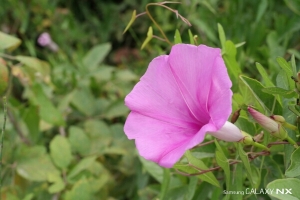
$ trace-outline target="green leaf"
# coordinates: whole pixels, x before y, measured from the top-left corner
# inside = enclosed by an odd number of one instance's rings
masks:
[[[85,121],[84,126],[85,131],[92,139],[95,138],[101,137],[102,141],[103,140],[110,138],[112,138],[110,127],[103,121],[94,119],[90,119]],[[112,139],[109,139],[110,140]]]
[[[230,173],[230,169],[228,160],[223,151],[223,150],[220,145],[217,141],[218,140],[215,140],[215,144],[217,148],[216,153],[216,160],[218,165],[224,170],[226,181],[226,187],[227,191],[230,191],[230,182],[231,178]]]
[[[92,77],[96,79],[96,81],[101,83],[103,82],[107,82],[111,80],[112,78],[113,72],[116,71],[116,68],[111,66],[101,65],[101,67],[96,70],[95,70],[90,74],[91,76]]]
[[[87,157],[81,160],[70,172],[67,176],[68,181],[69,180],[73,178],[78,174],[84,170],[85,170],[91,166],[95,161],[97,157],[95,156],[90,156],[88,157]]]
[[[0,31],[0,49],[2,50],[6,49],[10,51],[13,51],[15,49],[21,44],[21,40],[15,37],[9,35]]]
[[[171,176],[170,174],[170,170],[165,168],[163,170],[163,181],[161,185],[160,199],[162,200],[166,199],[166,195],[168,191],[170,180]]]
[[[167,199],[170,200],[174,200],[172,199],[176,200],[179,199],[177,200],[185,199],[185,197],[187,193],[187,186],[183,186],[179,187],[171,188],[168,192]]]
[[[297,71],[298,73],[296,64],[295,60],[295,56],[293,54],[291,58],[291,64],[294,78],[295,77],[297,77]]]
[[[131,18],[124,31],[123,30],[123,34],[128,30],[135,20],[136,18],[136,10],[134,10],[132,14]]]
[[[273,158],[269,157],[265,157],[264,162],[264,167],[267,172],[264,178],[264,184],[262,185],[266,185],[270,182],[276,179],[282,179],[284,176],[280,167],[281,167],[282,163],[278,163],[280,162],[274,160]]]
[[[148,171],[150,175],[154,178],[160,183],[164,182],[163,181],[163,177],[164,171],[163,173],[163,168],[156,164],[156,163],[146,160],[140,156],[139,157],[139,158],[141,162],[142,163],[144,168]]]
[[[297,51],[299,50],[293,49],[288,49],[288,53],[292,55],[292,57],[294,57],[298,59],[300,59],[300,52]],[[293,70],[293,75],[295,75],[294,72]]]
[[[188,29],[189,38],[190,42],[190,44],[195,45],[194,37],[190,29]]]
[[[258,10],[256,17],[255,23],[258,23],[261,19],[263,15],[263,13],[264,15],[268,6],[268,0],[262,0],[259,5]]]
[[[255,188],[255,184],[252,177],[252,172],[249,160],[247,154],[244,152],[243,147],[239,142],[237,145],[236,143],[236,145],[238,149],[238,153],[246,170],[248,179],[249,179],[250,183],[253,188]]]
[[[32,141],[37,142],[38,140],[41,136],[39,128],[39,124],[40,120],[38,113],[38,107],[31,105],[27,107],[22,114],[22,118],[26,124],[29,131],[30,136]]]
[[[244,169],[242,164],[237,164],[235,167],[235,168],[233,175],[232,173],[233,177],[232,185],[236,186],[234,188],[234,190],[238,191],[242,191],[244,190],[243,183],[244,185],[245,175]],[[243,200],[243,196],[241,195],[234,195],[234,200]],[[228,196],[230,196],[229,194]]]
[[[139,79],[139,77],[134,73],[130,70],[118,70],[115,72],[115,76],[116,80],[122,81],[126,82],[133,81],[137,82]]]
[[[239,129],[245,131],[246,133],[253,134],[256,132],[256,128],[254,124],[255,123],[250,122],[248,119],[243,116],[240,116],[237,121],[236,123],[235,121],[235,125],[239,127]]]
[[[225,200],[230,198],[230,194],[226,194],[224,198],[222,198],[223,194],[222,196],[224,190],[221,189],[223,188],[214,187],[211,192],[212,193],[210,199],[218,199]],[[235,195],[235,200],[236,200],[236,196],[241,196],[239,195]]]
[[[62,191],[63,189],[64,191],[65,185],[65,184],[62,178],[58,175],[54,175],[50,174],[48,177],[48,181],[53,184],[50,187],[49,185],[48,192],[51,194],[57,193]]]
[[[97,192],[102,188],[108,185],[113,178],[110,174],[110,172],[99,162],[94,162],[88,169],[94,176],[95,174],[95,178],[91,179],[92,178],[89,178],[89,182],[92,189],[92,191]]]
[[[20,62],[26,66],[24,67],[27,67],[35,71],[35,76],[42,76],[44,81],[47,83],[51,82],[50,81],[50,67],[48,63],[46,62],[33,57],[23,56],[16,56],[15,58]]]
[[[289,8],[295,13],[299,15],[300,15],[300,1],[298,0],[284,0],[284,1]]]
[[[55,164],[55,165],[64,170],[68,167],[72,159],[71,148],[68,140],[64,137],[60,135],[58,135],[54,137],[50,143],[50,155],[53,160],[53,161]]]
[[[296,109],[296,106],[292,105],[294,106],[290,105],[289,104],[288,109],[294,113],[295,115],[300,116],[300,112]]]
[[[291,78],[290,76],[289,78],[284,70],[280,70],[278,74],[277,73],[276,81],[276,85],[281,88],[288,90],[293,89],[294,83],[292,79]],[[293,85],[293,86],[291,85],[292,83]],[[290,87],[291,86],[293,87]]]
[[[241,74],[241,70],[239,65],[238,64],[236,60],[236,56],[237,52],[236,48],[233,42],[228,40],[225,42],[225,46],[223,49],[224,54],[223,56],[226,66],[228,69],[229,75],[233,81],[237,81],[239,74]]]
[[[116,123],[110,126],[110,127],[112,134],[111,134],[113,138],[112,137],[112,141],[110,145],[106,150],[105,148],[105,153],[115,153],[123,155],[125,155],[135,150],[132,145],[132,141],[129,140],[124,132],[124,125],[120,123]]]
[[[46,153],[46,149],[42,146],[36,146],[32,147],[25,147],[20,149],[20,155],[18,155],[18,158],[16,164],[16,169],[19,175],[28,180],[33,181],[47,181],[49,175],[59,175],[59,171],[56,169],[51,160],[49,155],[47,154]]]
[[[71,190],[66,193],[66,200],[92,200],[93,197],[91,188],[89,183],[87,179],[85,178],[82,179],[75,183]]]
[[[150,26],[147,33],[147,37],[143,43],[141,47],[141,50],[147,45],[152,38],[153,36],[153,30],[151,26]]]
[[[179,30],[177,29],[176,28],[174,39],[174,43],[177,44],[182,43],[182,41]]]
[[[221,24],[218,23],[217,26],[218,26],[219,40],[220,40],[223,52],[224,52],[225,48],[226,38],[224,30]]]
[[[275,95],[277,94],[281,96],[286,98],[290,98],[297,97],[297,93],[295,91],[291,90],[286,90],[282,88],[276,87],[270,87],[266,88],[263,88],[262,91],[266,93]]]
[[[34,194],[32,193],[30,193],[26,195],[22,200],[32,200],[34,198]],[[9,199],[8,197],[7,199]]]
[[[271,182],[266,186],[267,189],[274,190],[268,195],[277,198],[281,200],[299,200],[300,198],[300,189],[299,191],[300,180],[295,178],[288,178],[284,179],[278,179]]]
[[[43,89],[42,89],[41,85],[37,84],[34,84],[31,89],[34,94],[34,102],[39,108],[40,117],[45,121],[51,124],[60,126],[65,124],[65,122],[62,115],[59,111],[52,103],[49,99],[44,93]]]
[[[216,43],[218,42],[218,38],[216,36],[214,27],[212,26],[211,25],[207,20],[198,18],[194,18],[196,19],[191,19],[191,21],[190,21],[193,25],[197,27],[201,30],[203,30],[203,32],[211,42]],[[199,39],[201,38],[199,37],[198,37]]]
[[[240,78],[242,81],[248,88],[251,92],[255,98],[265,111],[268,111],[270,115],[274,102],[274,96],[264,92],[261,90],[265,88],[264,87],[261,83],[254,79],[241,75]],[[275,105],[275,109],[276,113],[280,113],[281,108],[278,104],[277,107],[277,109]]]
[[[123,100],[121,101],[117,101],[110,105],[105,112],[105,116],[103,117],[110,119],[114,119],[112,118],[123,116],[127,116],[127,115],[129,111],[129,109],[124,105],[124,101]]]
[[[281,68],[286,72],[288,76],[292,76],[293,74],[291,67],[287,61],[283,58],[281,57],[279,57],[276,59]]]
[[[189,162],[190,163],[200,169],[207,170],[208,168],[204,163],[203,161],[198,159],[193,156],[192,155],[190,151],[186,151],[185,155]],[[212,172],[208,172],[198,176],[201,180],[205,181],[215,186],[220,187],[218,180],[216,178]]]
[[[111,49],[111,44],[109,43],[105,43],[94,46],[90,51],[89,49],[88,53],[84,56],[82,63],[83,61],[84,66],[90,70],[88,71],[94,71],[98,66],[104,59],[108,54]]]
[[[217,11],[215,10],[214,6],[210,5],[214,2],[206,1],[200,1],[198,2],[207,8],[207,9],[215,15],[216,15]]]
[[[259,188],[259,186],[261,182],[261,175],[258,168],[256,166],[252,165],[251,166],[252,177],[251,177],[253,181],[254,185],[255,188]]]
[[[197,177],[189,177],[189,182],[187,191],[185,196],[185,200],[192,200],[195,194],[197,187],[198,180]]]
[[[246,42],[243,42],[235,44],[235,47],[238,48],[244,45],[245,43],[246,45]]]
[[[92,93],[89,88],[85,87],[84,88],[78,89],[75,90],[73,96],[71,103],[76,107],[79,111],[87,116],[90,116],[94,114],[96,105],[95,104],[95,99]]]
[[[88,137],[82,129],[75,126],[71,126],[69,129],[69,136],[68,138],[70,142],[72,150],[77,153],[82,154],[80,155],[85,155],[89,153],[90,149],[90,147],[91,143],[89,138]]]
[[[269,76],[263,67],[260,63],[256,62],[256,66],[259,72],[263,79],[265,84],[267,87],[271,87],[275,86],[269,77]]]
[[[292,153],[291,158],[291,164],[287,170],[286,169],[285,175],[288,177],[295,177],[300,176],[300,148],[298,148]]]
[[[17,167],[17,171],[19,174],[20,175],[26,179],[32,181],[46,181],[49,174],[57,174],[59,173],[57,169],[54,166],[49,156],[50,155],[43,155],[45,156],[30,159],[26,162],[18,163]]]
[[[293,88],[294,90],[294,87],[295,83],[291,77],[293,76],[296,77],[296,75],[294,75],[292,67],[290,65],[284,58],[279,57],[278,56],[277,61],[280,66],[285,72],[287,81],[289,86],[288,88],[292,90]]]

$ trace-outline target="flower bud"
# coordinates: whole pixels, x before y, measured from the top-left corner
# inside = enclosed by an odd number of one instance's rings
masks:
[[[282,123],[280,124],[285,123],[285,118],[283,116],[277,115],[273,115],[269,117],[277,122]]]
[[[238,119],[239,118],[241,109],[238,109],[238,110],[234,112],[231,118],[231,123],[235,123]]]
[[[222,140],[229,142],[237,142],[241,143],[245,145],[249,145],[257,147],[266,150],[270,150],[266,147],[256,142],[255,141],[252,136],[245,132],[240,130],[239,128],[230,122],[226,121],[222,128],[215,132],[207,132],[207,134],[210,134],[219,139]]]
[[[255,142],[252,136],[247,133],[243,131],[241,131],[244,137],[243,137],[241,141],[240,139],[240,142],[246,145],[251,145]]]
[[[51,51],[56,52],[57,52],[59,48],[56,43],[52,41],[50,34],[46,32],[42,33],[38,38],[37,41],[40,46],[49,48]]]
[[[269,132],[275,137],[279,138],[283,140],[287,138],[287,133],[283,127],[282,127],[281,123],[276,121],[271,118],[266,116],[252,108],[253,107],[248,107],[248,110],[253,119],[265,129]],[[282,118],[274,117],[278,120],[282,120]]]
[[[262,149],[269,151],[270,149],[267,147],[263,145],[256,142],[252,136],[247,133],[243,131],[241,131],[244,136],[245,137],[241,140],[239,142],[245,145],[249,145]]]
[[[229,142],[235,142],[239,141],[244,138],[244,136],[239,128],[230,122],[226,121],[222,128],[215,132],[207,132],[207,134],[213,135],[215,137],[222,140]]]

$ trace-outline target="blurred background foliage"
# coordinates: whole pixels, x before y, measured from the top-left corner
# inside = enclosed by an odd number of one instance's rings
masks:
[[[162,198],[161,187],[164,183],[162,177],[167,176],[163,169],[138,157],[135,149],[134,142],[127,140],[122,128],[128,112],[123,102],[124,98],[145,71],[151,59],[169,51],[169,45],[153,38],[144,50],[140,50],[151,22],[146,16],[140,16],[124,35],[122,33],[130,19],[133,9],[139,13],[144,12],[146,4],[151,0],[112,0],[108,1],[86,0],[79,1],[73,0],[2,0],[0,8],[0,31],[20,39],[23,43],[14,50],[2,47],[7,36],[0,35],[0,52],[1,74],[9,84],[6,94],[8,98],[8,122],[4,139],[3,162],[1,173],[1,198],[7,200],[25,200],[64,199],[68,200],[119,199],[147,199]],[[222,25],[227,37],[236,44],[246,42],[238,49],[236,58],[243,73],[260,80],[254,62],[261,62],[273,81],[280,68],[276,61],[277,55],[289,60],[292,53],[300,60],[300,8],[299,1],[285,0],[286,1],[250,0],[240,1],[222,0],[182,0],[180,4],[169,5],[191,22],[192,26],[188,27],[171,12],[160,7],[151,7],[150,11],[166,33],[169,39],[173,41],[175,29],[179,29],[184,43],[189,43],[188,29],[198,36],[197,43],[221,48],[219,40],[217,22]],[[221,194],[222,188],[214,189],[208,182],[196,187],[197,179],[176,175],[171,180],[169,199],[212,199]],[[59,47],[59,51],[54,52],[38,44],[37,39],[42,32],[48,32]],[[205,150],[209,159],[214,149],[208,146]],[[154,26],[154,34],[160,36],[158,31]],[[2,123],[3,112],[0,117]],[[277,178],[282,175],[276,173]]]

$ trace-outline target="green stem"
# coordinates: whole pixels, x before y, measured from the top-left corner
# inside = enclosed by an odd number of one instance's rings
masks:
[[[167,6],[156,4],[158,3],[150,3],[146,5],[146,12],[149,17],[157,28],[158,28],[160,32],[163,36],[164,37],[166,42],[170,45],[172,46],[172,44],[167,37],[162,29],[154,19],[150,13],[148,9],[149,6],[154,6],[154,5],[158,6],[156,5],[160,6],[165,7]]]
[[[13,56],[2,53],[0,53],[0,57],[1,57],[12,60],[18,60]]]
[[[299,147],[297,143],[291,138],[288,136],[287,136],[286,140],[291,144],[293,144],[297,149]]]
[[[296,130],[295,131],[299,129],[295,126],[289,123],[285,122],[284,121],[283,126],[292,130]]]
[[[3,163],[2,162],[3,146],[3,141],[5,130],[6,123],[7,109],[7,101],[5,95],[3,98],[3,103],[4,115],[4,119],[0,139],[0,192],[1,194],[2,182],[2,176],[1,178],[2,172],[2,167]],[[0,199],[1,200],[1,199],[2,198],[0,194]]]
[[[270,151],[270,149],[263,145],[259,143],[255,142],[251,145],[254,146],[255,146],[255,147],[269,151]]]

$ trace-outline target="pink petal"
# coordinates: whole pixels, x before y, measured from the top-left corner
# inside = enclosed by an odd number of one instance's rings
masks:
[[[220,49],[208,47],[204,45],[197,46],[182,44],[177,45],[173,46],[169,58],[169,62],[177,82],[179,88],[188,106],[195,117],[195,118],[204,123],[209,118],[213,124],[214,123],[217,128],[221,128],[227,119],[231,112],[231,101],[232,93],[230,89],[231,86],[231,82],[228,76],[226,67],[222,59]]]
[[[128,117],[125,125],[124,130],[127,135],[129,139],[135,139],[136,146],[141,156],[143,156],[145,159],[153,161],[164,167],[170,168],[178,161],[185,152],[187,150],[202,142],[204,138],[207,131],[213,131],[217,129],[209,124],[204,126],[199,130],[198,128],[184,127],[176,126],[172,124],[166,122],[142,115],[136,112],[131,112]]]
[[[224,119],[226,119],[227,120],[232,111],[232,94],[233,94],[230,88],[231,88],[232,84],[228,74],[227,69],[222,58],[219,56],[216,60],[214,67],[214,71],[212,75],[212,79],[209,96],[208,103],[208,108],[210,115],[211,119],[216,126],[217,127],[222,127],[224,123]]]
[[[149,65],[148,69],[141,79],[134,88],[127,96],[125,99],[125,104],[129,109],[150,117],[156,119],[164,121],[178,126],[189,127],[197,127],[201,126],[190,112],[181,94],[173,75],[167,62],[168,60],[168,56],[159,56],[152,61]]]

